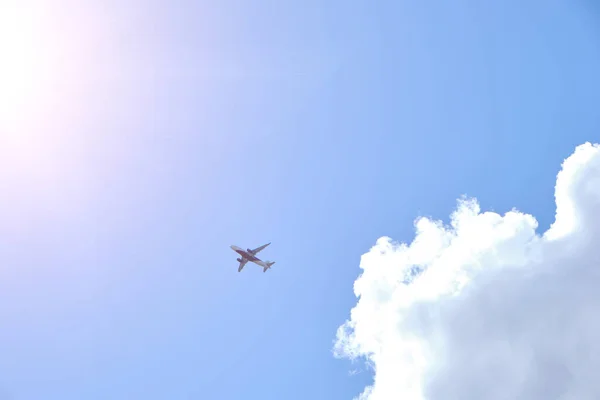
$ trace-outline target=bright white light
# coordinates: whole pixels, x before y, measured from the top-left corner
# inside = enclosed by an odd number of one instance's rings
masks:
[[[53,32],[49,23],[50,16],[42,9],[17,2],[6,1],[0,5],[0,132],[4,140],[9,136],[21,136],[24,132],[19,132],[18,125],[37,112],[42,104],[48,88],[52,83],[52,78],[56,75],[55,56],[58,50]]]
[[[0,65],[0,85],[3,94],[2,98],[6,104],[2,105],[10,105],[10,103],[22,101],[26,96],[31,94],[36,76],[35,40],[30,29],[23,28],[19,26],[20,21],[13,19],[8,20],[5,16],[0,24],[0,51],[2,62]]]

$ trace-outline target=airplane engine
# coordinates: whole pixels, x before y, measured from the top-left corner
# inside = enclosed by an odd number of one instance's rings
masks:
[[[242,258],[237,258],[237,259],[238,262],[242,262],[243,261]]]
[[[248,253],[252,254],[252,250],[248,248],[247,251]]]

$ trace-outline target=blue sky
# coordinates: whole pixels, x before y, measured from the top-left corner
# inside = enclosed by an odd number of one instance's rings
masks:
[[[61,21],[54,44],[65,43],[56,101],[29,132],[34,139],[11,154],[6,146],[0,164],[0,326],[0,395],[16,399],[332,399],[351,399],[372,381],[364,366],[333,358],[331,352],[336,330],[356,302],[352,289],[361,257],[383,235],[410,242],[415,218],[420,215],[446,218],[462,193],[477,197],[484,208],[504,212],[514,207],[536,215],[545,229],[554,219],[553,185],[561,163],[579,143],[597,138],[600,83],[599,10],[587,1],[438,2],[392,1],[377,2],[257,1],[181,2],[105,2],[105,7],[57,2],[53,16]],[[277,263],[265,274],[250,263],[240,274],[230,244],[254,248],[267,242],[274,243],[260,255]]]

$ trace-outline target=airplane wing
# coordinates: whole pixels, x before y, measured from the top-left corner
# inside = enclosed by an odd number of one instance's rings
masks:
[[[271,244],[272,243],[268,243],[266,244],[261,246],[253,250],[252,251],[253,254],[256,254]]]
[[[244,268],[245,264],[249,261],[248,260],[244,258],[240,263],[238,268],[238,272],[242,272],[240,271]]]

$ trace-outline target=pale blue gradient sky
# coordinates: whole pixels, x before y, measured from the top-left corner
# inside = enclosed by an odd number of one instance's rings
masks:
[[[278,1],[178,1],[53,2],[37,35],[38,44],[55,50],[53,80],[40,94],[45,100],[29,104],[29,120],[17,123],[27,141],[0,148],[0,398],[25,400],[138,399],[351,399],[371,380],[363,366],[332,358],[333,338],[355,302],[352,289],[361,255],[382,235],[410,241],[413,219],[422,214],[445,219],[462,193],[478,197],[483,208],[504,212],[514,206],[538,216],[544,229],[554,217],[553,186],[561,162],[580,143],[598,138],[600,90],[600,14],[590,3],[564,0],[483,2],[464,1],[428,3],[413,1],[356,2]],[[251,264],[239,275],[231,244],[254,247],[273,242],[260,256],[278,262],[265,274]]]

